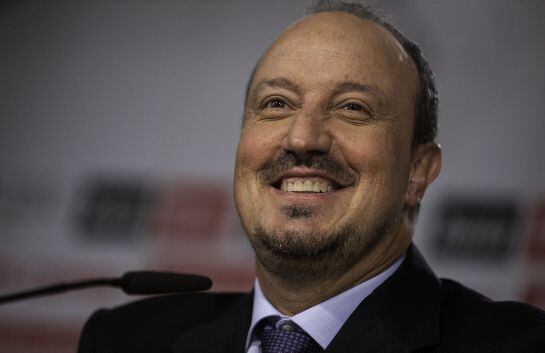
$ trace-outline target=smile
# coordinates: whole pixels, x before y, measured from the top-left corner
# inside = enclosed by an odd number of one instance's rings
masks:
[[[270,185],[274,188],[282,192],[290,193],[309,194],[324,194],[331,193],[344,188],[349,185],[342,185],[336,181],[330,176],[320,171],[303,168],[295,168],[278,176]]]
[[[280,184],[280,190],[287,192],[296,192],[319,193],[324,193],[333,191],[334,187],[331,182],[322,179],[316,178],[289,178],[287,179],[283,179]]]

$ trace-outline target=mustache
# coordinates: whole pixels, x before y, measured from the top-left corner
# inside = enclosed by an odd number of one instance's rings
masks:
[[[283,151],[275,158],[266,164],[258,173],[260,180],[267,184],[271,184],[277,181],[280,175],[296,167],[304,167],[325,173],[342,186],[348,186],[356,184],[359,178],[358,174],[344,165],[329,153],[315,153],[303,159],[292,153]]]

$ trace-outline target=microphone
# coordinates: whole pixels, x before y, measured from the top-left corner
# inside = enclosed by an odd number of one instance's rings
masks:
[[[165,294],[169,293],[203,291],[211,288],[212,282],[210,278],[198,275],[173,273],[169,272],[140,271],[130,272],[123,275],[120,280],[120,287],[126,294],[139,295]]]
[[[204,276],[189,274],[183,274],[168,272],[144,271],[134,271],[125,273],[121,278],[104,278],[84,280],[55,284],[44,287],[29,290],[6,295],[0,296],[0,305],[9,302],[35,297],[98,286],[120,287],[126,294],[135,295],[171,294],[173,293],[202,291],[210,289],[212,285],[212,280]]]

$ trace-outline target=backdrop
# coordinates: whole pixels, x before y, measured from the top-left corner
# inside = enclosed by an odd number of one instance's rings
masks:
[[[151,269],[201,273],[214,278],[214,290],[248,290],[253,286],[252,254],[234,210],[231,187],[235,152],[240,130],[244,88],[250,72],[258,57],[282,29],[302,16],[307,2],[301,1],[23,1],[3,2],[0,14],[0,294],[57,281],[100,276],[117,276],[128,270]],[[519,299],[545,308],[545,138],[545,90],[544,1],[426,1],[386,0],[373,2],[385,11],[404,32],[421,44],[436,74],[440,95],[440,141],[444,154],[442,174],[425,196],[415,240],[440,276],[452,277],[496,299]],[[73,352],[84,320],[97,308],[112,306],[134,299],[110,289],[95,289],[0,306],[0,352]]]

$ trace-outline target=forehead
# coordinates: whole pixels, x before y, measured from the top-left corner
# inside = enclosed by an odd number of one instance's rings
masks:
[[[261,59],[255,73],[253,86],[262,79],[269,79],[277,77],[283,77],[294,80],[303,85],[308,84],[312,88],[327,87],[340,81],[356,81],[361,83],[374,85],[390,95],[398,95],[400,90],[414,94],[418,85],[417,71],[411,59],[397,41],[386,29],[370,21],[365,21],[347,13],[333,12],[325,12],[305,18],[290,27],[274,42]]]

